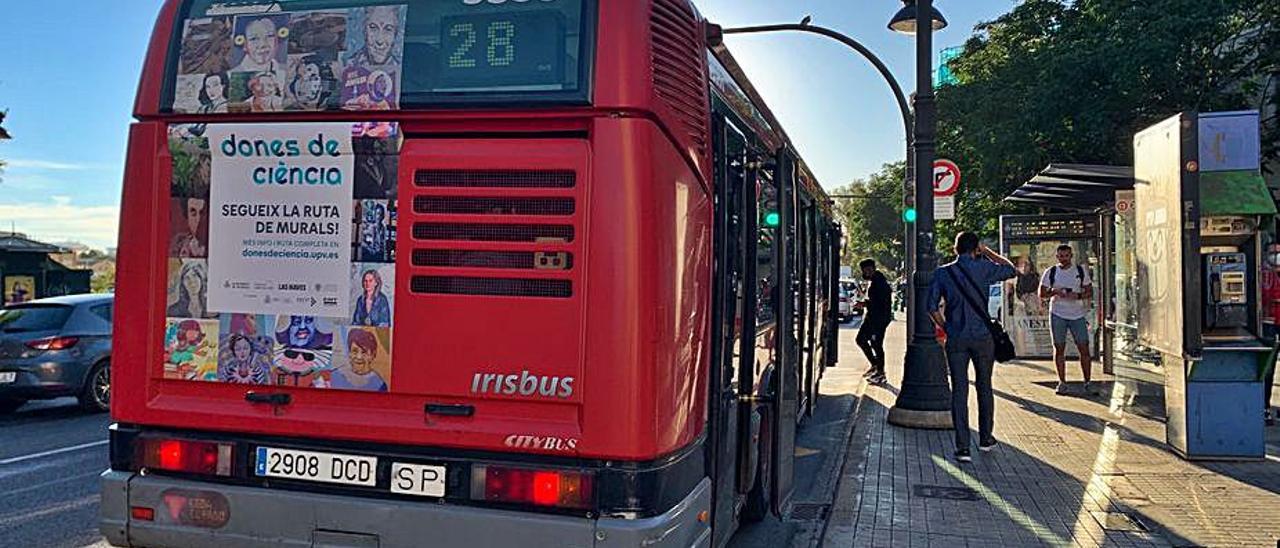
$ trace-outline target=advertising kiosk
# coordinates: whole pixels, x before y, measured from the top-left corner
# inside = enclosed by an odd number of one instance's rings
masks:
[[[1182,113],[1135,135],[1135,218],[1137,239],[1139,330],[1141,343],[1160,352],[1165,372],[1166,442],[1187,459],[1260,459],[1265,457],[1262,383],[1275,363],[1275,343],[1262,339],[1260,282],[1261,234],[1276,213],[1276,206],[1259,174],[1259,121],[1257,112]]]
[[[1106,270],[1103,266],[1101,219],[1099,214],[1052,214],[1048,215],[1004,215],[1000,216],[1001,252],[1015,264],[1016,276],[1003,284],[1000,293],[1000,316],[1012,339],[1019,357],[1034,359],[1052,358],[1053,354],[1048,301],[1039,297],[1042,273],[1049,267],[1056,264],[1056,249],[1065,243],[1073,248],[1076,264],[1087,270],[1094,285],[1094,298],[1088,303],[1089,313],[1086,317],[1090,335],[1090,348],[1096,357],[1099,352],[1100,322],[1106,276],[1099,275]],[[1075,358],[1079,355],[1075,344],[1066,344],[1067,357]]]

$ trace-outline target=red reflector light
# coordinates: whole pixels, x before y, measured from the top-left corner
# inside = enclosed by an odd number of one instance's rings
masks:
[[[593,476],[588,473],[569,471],[524,469],[492,466],[476,466],[473,470],[473,478],[483,478],[473,482],[472,498],[493,502],[528,504],[547,507],[574,508],[585,509],[592,507]]]
[[[130,514],[132,519],[144,521],[154,521],[155,514],[154,509],[145,507],[139,507],[135,506],[130,508]]]
[[[58,350],[69,349],[78,343],[78,337],[50,337],[26,342],[25,345],[32,349],[41,350]]]
[[[139,446],[141,467],[153,469],[197,474],[227,476],[231,475],[232,453],[232,444],[177,439],[145,438]]]

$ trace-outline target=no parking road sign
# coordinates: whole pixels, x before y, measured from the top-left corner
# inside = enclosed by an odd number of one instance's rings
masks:
[[[946,159],[937,159],[934,163],[934,181],[933,185],[934,203],[934,218],[938,220],[953,220],[955,216],[955,206],[954,195],[960,190],[961,172],[956,163]]]

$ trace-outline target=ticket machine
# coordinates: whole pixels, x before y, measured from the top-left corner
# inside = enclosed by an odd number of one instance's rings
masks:
[[[1165,376],[1166,435],[1170,447],[1188,459],[1258,459],[1265,458],[1263,380],[1275,363],[1276,342],[1262,338],[1261,231],[1272,229],[1277,208],[1260,175],[1258,113],[1254,112],[1183,113],[1135,135],[1135,195],[1138,272],[1139,336],[1143,344],[1160,352]]]

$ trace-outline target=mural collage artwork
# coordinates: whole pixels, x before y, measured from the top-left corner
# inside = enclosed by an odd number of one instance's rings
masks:
[[[406,5],[380,5],[356,8],[290,12],[249,13],[188,19],[184,30],[174,89],[173,111],[196,114],[295,111],[360,110],[391,110],[399,107]]]
[[[168,291],[164,340],[164,378],[229,383],[377,391],[390,390],[392,327],[395,291],[396,189],[400,135],[395,123],[352,123],[350,136],[355,165],[347,197],[352,225],[351,259],[346,267],[350,305],[344,318],[210,309],[207,303],[210,287],[209,264],[211,223],[216,231],[224,221],[210,203],[210,190],[229,175],[217,172],[206,134],[214,125],[171,125],[168,145],[172,156],[172,174],[168,255]]]

